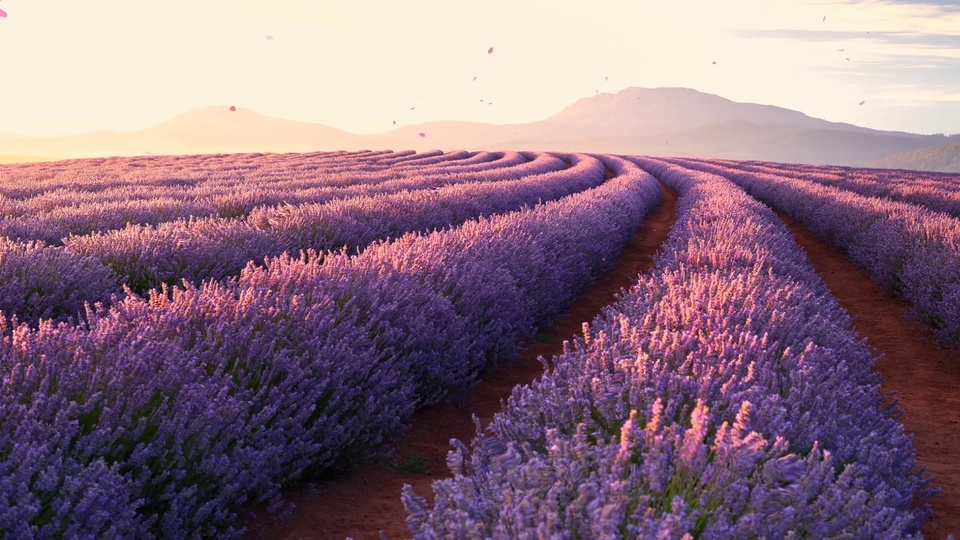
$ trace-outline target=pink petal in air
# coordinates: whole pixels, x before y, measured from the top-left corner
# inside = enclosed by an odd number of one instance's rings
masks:
[[[861,106],[865,104],[865,100],[860,102],[859,101],[859,105],[861,105]]]
[[[492,54],[493,50],[494,50],[493,47],[490,47],[487,52],[489,53],[487,54]]]
[[[473,81],[476,81],[477,80],[477,76],[474,76],[473,79]]]
[[[420,134],[419,132],[419,136],[422,138],[423,138],[427,135],[426,134],[421,132]]]
[[[1,9],[0,10],[0,18],[5,18],[7,17],[7,13]]]
[[[822,21],[823,22],[825,22],[826,19],[826,15],[824,15]]]
[[[272,40],[274,39],[273,36],[269,35],[267,35],[266,38],[266,40]]]
[[[236,107],[234,106],[230,106],[229,109],[232,112],[236,112]]]
[[[604,79],[604,81],[608,81],[608,76],[605,76]]]
[[[716,65],[717,62],[716,61],[712,61],[712,65]]]
[[[392,121],[393,125],[396,125],[396,121],[394,120]]]

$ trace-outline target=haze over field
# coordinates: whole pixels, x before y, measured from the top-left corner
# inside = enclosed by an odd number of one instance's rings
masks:
[[[0,133],[51,135],[143,130],[200,107],[231,106],[273,117],[326,125],[357,134],[372,134],[427,122],[452,120],[497,124],[519,124],[543,120],[583,97],[635,87],[688,87],[742,102],[774,104],[816,117],[878,129],[930,134],[960,132],[960,7],[952,0],[858,0],[803,2],[796,0],[737,0],[726,2],[634,2],[603,0],[589,4],[498,0],[456,6],[437,0],[411,2],[272,0],[158,0],[151,3],[105,0],[95,2],[3,0],[8,17],[0,20]]]
[[[384,148],[497,150],[507,148],[552,151],[578,151],[697,156],[846,165],[865,165],[898,154],[960,141],[960,135],[949,137],[878,131],[847,124],[830,122],[778,107],[734,102],[721,97],[681,88],[627,89],[614,94],[605,93],[583,99],[542,121],[503,125],[457,121],[437,121],[400,127],[375,135],[359,135],[318,124],[272,118],[243,108],[232,111],[226,106],[200,108],[149,128],[128,133],[104,132],[74,136],[9,138],[3,144],[6,153],[22,156],[52,156],[70,158],[119,155],[263,152],[305,152],[321,150]]]

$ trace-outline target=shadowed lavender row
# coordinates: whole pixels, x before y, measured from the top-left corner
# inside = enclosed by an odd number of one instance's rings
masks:
[[[745,162],[726,160],[712,160],[714,164],[749,172],[773,174],[805,180],[846,190],[862,195],[921,205],[931,210],[950,214],[955,217],[960,217],[960,175],[955,174],[951,175],[939,173],[923,173],[915,171],[896,171],[843,168],[828,168],[819,166]]]
[[[388,195],[337,200],[324,204],[257,209],[246,220],[211,218],[165,223],[155,226],[132,226],[108,233],[69,237],[63,250],[70,255],[55,255],[57,248],[11,250],[9,257],[23,259],[19,264],[47,270],[39,273],[7,273],[9,294],[0,301],[0,309],[9,315],[17,314],[20,320],[34,322],[39,316],[57,315],[63,318],[82,310],[84,302],[104,302],[122,289],[114,277],[112,288],[105,286],[104,270],[89,262],[74,267],[75,261],[86,256],[113,270],[123,284],[141,295],[164,283],[171,285],[186,280],[194,283],[236,275],[250,262],[258,264],[268,257],[305,250],[327,251],[345,248],[354,251],[378,239],[396,237],[410,231],[442,228],[487,215],[497,214],[556,199],[599,185],[604,179],[604,165],[589,156],[574,156],[572,168],[513,180],[457,184],[431,190],[405,191]],[[77,294],[63,294],[63,303],[56,305],[54,293],[62,280],[58,273],[78,281]],[[34,288],[39,284],[47,294],[37,295]]]
[[[743,187],[750,194],[802,223],[816,235],[845,250],[849,257],[861,264],[876,281],[913,304],[915,315],[943,338],[960,344],[960,222],[957,218],[910,204],[862,196],[835,188],[777,175],[743,172],[701,161],[670,160],[687,167],[720,174]]]
[[[607,269],[661,194],[658,182],[631,163],[604,156],[603,161],[619,175],[593,189],[530,209],[469,222],[461,227],[378,243],[356,256],[337,254],[271,258],[263,267],[247,267],[236,281],[164,289],[143,300],[135,296],[88,314],[87,325],[43,323],[40,329],[0,325],[0,535],[16,538],[86,537],[159,538],[233,537],[243,533],[238,511],[253,500],[273,500],[284,483],[356,457],[401,427],[417,405],[433,402],[469,384],[480,370],[498,359],[514,356],[522,340],[534,335],[536,325],[556,315],[581,289]]]
[[[605,538],[904,538],[917,533],[926,512],[910,510],[915,498],[926,494],[923,480],[911,472],[916,463],[912,443],[883,400],[871,353],[852,331],[850,319],[822,283],[782,222],[767,208],[721,177],[687,170],[661,162],[636,158],[638,163],[680,192],[677,222],[655,268],[584,329],[584,335],[551,362],[543,378],[516,389],[487,432],[479,431],[470,451],[457,440],[447,460],[454,477],[435,482],[433,508],[406,485],[403,497],[414,538]]]
[[[557,199],[601,184],[606,170],[601,162],[586,155],[566,156],[574,165],[568,169],[510,180],[455,184],[430,190],[407,191],[386,195],[337,200],[322,204],[257,209],[246,219],[211,218],[163,223],[158,226],[132,226],[107,233],[67,238],[65,248],[3,242],[4,272],[0,274],[0,286],[7,293],[0,298],[0,311],[32,324],[42,317],[65,319],[83,310],[84,303],[108,302],[113,294],[122,292],[121,284],[142,295],[159,285],[222,279],[237,274],[249,263],[262,263],[265,258],[305,250],[327,251],[345,248],[354,251],[378,239],[397,237],[409,231],[434,229],[455,225],[471,219],[515,210],[521,207]],[[491,178],[509,174],[504,171],[490,171]]]
[[[373,172],[388,167],[393,160],[409,156],[424,156],[413,151],[341,152],[326,152],[285,154],[221,154],[207,155],[95,158],[9,165],[0,165],[0,193],[14,199],[25,199],[54,190],[70,190],[78,192],[97,192],[133,183],[160,188],[164,186],[181,184],[192,185],[213,181],[221,184],[233,178],[291,177],[310,172],[341,171]],[[203,171],[216,170],[224,174],[224,178],[212,179]]]
[[[339,172],[328,168],[302,175],[292,173],[264,176],[232,173],[224,169],[208,169],[203,172],[208,177],[198,185],[175,184],[158,187],[143,184],[142,177],[122,177],[123,184],[103,191],[50,190],[24,202],[0,196],[0,235],[25,241],[39,240],[56,245],[69,235],[82,235],[121,228],[129,224],[158,224],[179,219],[217,216],[227,218],[244,216],[257,207],[285,204],[317,203],[335,199],[487,180],[487,176],[494,178],[518,178],[524,175],[562,169],[567,166],[561,159],[546,154],[526,155],[520,153],[511,153],[499,159],[464,165],[434,164],[418,169],[414,167],[380,168],[373,173],[349,169]],[[163,169],[151,173],[164,175]]]
[[[136,292],[142,293],[163,283],[173,284],[183,279],[193,282],[236,275],[250,260],[259,263],[268,257],[305,250],[328,251],[345,247],[353,251],[381,238],[397,237],[409,231],[442,228],[482,216],[506,212],[558,198],[599,185],[603,181],[605,169],[602,163],[587,156],[578,156],[573,168],[511,180],[455,184],[430,190],[408,191],[375,196],[336,200],[322,204],[289,205],[255,210],[244,220],[212,218],[164,223],[157,226],[133,226],[105,233],[64,239],[66,250],[93,257],[111,268]]]

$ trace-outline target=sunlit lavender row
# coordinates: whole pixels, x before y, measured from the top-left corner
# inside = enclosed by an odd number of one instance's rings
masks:
[[[931,210],[950,214],[955,217],[960,217],[960,184],[957,180],[957,176],[943,173],[926,173],[914,171],[895,171],[871,169],[836,168],[803,165],[793,165],[757,162],[741,162],[726,160],[714,160],[713,163],[749,172],[775,174],[808,181],[839,188],[863,195],[922,205]]]
[[[358,457],[402,426],[414,409],[464,387],[487,365],[515,355],[521,342],[569,303],[578,291],[611,266],[623,245],[633,236],[643,215],[660,201],[660,184],[633,164],[607,156],[600,159],[617,175],[598,187],[532,208],[465,223],[460,227],[376,243],[358,255],[313,253],[269,259],[264,266],[248,266],[236,280],[166,288],[145,299],[131,296],[110,307],[91,310],[84,325],[42,323],[39,329],[2,323],[0,345],[0,536],[15,538],[181,538],[238,536],[244,527],[237,513],[253,501],[274,501],[283,483]]]
[[[355,167],[336,166],[338,161],[322,160],[305,171],[297,168],[298,156],[286,156],[290,170],[279,169],[265,173],[240,169],[236,166],[182,172],[179,165],[175,168],[166,167],[167,158],[152,158],[155,162],[144,173],[115,172],[110,186],[99,180],[85,182],[84,177],[98,178],[98,168],[78,161],[75,169],[59,170],[57,178],[63,177],[64,185],[21,200],[12,197],[24,184],[31,185],[30,172],[34,165],[12,166],[0,170],[0,194],[0,235],[23,241],[39,240],[56,245],[69,235],[82,235],[121,228],[129,224],[157,224],[182,219],[209,217],[246,217],[254,208],[287,204],[319,203],[337,199],[496,179],[516,179],[528,175],[564,169],[567,165],[561,158],[547,154],[527,154],[516,152],[502,154],[480,153],[475,161],[466,151],[431,157],[431,164],[420,166],[408,159],[419,155],[362,163]]]
[[[542,174],[561,158],[541,159],[539,167],[519,166],[519,174],[530,173],[518,180],[498,180],[518,173],[496,169],[485,172],[489,182],[467,181],[434,188],[329,201],[325,203],[256,208],[246,219],[206,218],[167,222],[156,226],[132,225],[118,230],[66,238],[64,248],[4,242],[4,270],[0,275],[0,286],[6,294],[0,298],[0,311],[31,323],[41,318],[65,319],[83,310],[84,303],[106,302],[124,286],[142,295],[164,283],[176,284],[185,279],[193,283],[236,275],[249,263],[262,263],[265,258],[305,250],[327,251],[346,247],[353,251],[381,238],[396,237],[411,231],[441,228],[486,215],[502,213],[552,200],[601,184],[606,170],[597,159],[582,155],[565,156],[572,167]]]
[[[916,463],[911,441],[895,417],[895,406],[884,405],[873,357],[851,328],[851,320],[828,291],[783,223],[766,207],[723,178],[648,159],[635,160],[680,193],[677,222],[654,269],[587,327],[583,335],[551,362],[543,378],[516,389],[487,432],[479,432],[470,449],[456,441],[447,461],[454,477],[434,482],[435,502],[432,506],[406,486],[403,497],[414,538],[711,538],[906,538],[916,535],[924,519],[925,481],[912,471]]]
[[[722,175],[741,186],[753,196],[792,217],[818,236],[843,249],[847,255],[861,264],[876,281],[911,303],[918,318],[945,339],[960,344],[960,219],[916,205],[860,195],[836,188],[781,175],[741,171],[707,161],[670,160],[688,167]]]

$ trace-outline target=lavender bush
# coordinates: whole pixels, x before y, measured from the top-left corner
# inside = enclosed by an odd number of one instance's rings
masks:
[[[95,258],[116,271],[135,292],[143,293],[163,283],[174,284],[184,279],[193,282],[236,275],[249,261],[262,262],[264,258],[304,250],[328,251],[344,247],[355,250],[377,239],[398,236],[414,230],[427,230],[458,224],[473,218],[515,210],[523,206],[556,199],[597,185],[604,180],[604,167],[597,159],[578,155],[575,167],[555,172],[529,176],[519,180],[456,184],[431,190],[407,191],[385,195],[338,200],[322,204],[274,207],[256,210],[245,220],[216,218],[171,222],[155,226],[132,226],[116,231],[64,239],[66,250]]]
[[[835,187],[870,197],[875,197],[921,205],[931,210],[950,214],[955,217],[960,217],[960,175],[941,173],[927,173],[916,171],[867,169],[843,167],[827,167],[808,165],[794,165],[716,160],[712,163],[749,172],[781,175]]]
[[[740,172],[707,162],[675,160],[685,166],[720,174],[741,186],[752,195],[789,215],[806,226],[816,235],[845,250],[851,258],[861,264],[876,281],[912,303],[916,316],[945,339],[960,344],[960,219],[910,204],[863,196],[806,181],[771,174]]]
[[[533,335],[536,325],[555,315],[574,294],[612,264],[615,256],[633,234],[643,214],[656,204],[661,190],[654,179],[629,162],[606,157],[601,160],[619,175],[601,186],[542,205],[428,234],[411,233],[393,242],[378,242],[358,255],[308,253],[269,259],[264,266],[248,266],[236,280],[155,289],[146,300],[132,295],[110,307],[90,308],[81,325],[42,321],[37,329],[4,321],[0,325],[0,534],[26,538],[75,537],[183,538],[239,536],[243,530],[238,510],[251,501],[273,501],[284,483],[359,456],[387,434],[399,430],[415,408],[463,387],[487,364],[516,354],[520,341]]]
[[[0,312],[9,317],[15,315],[20,321],[35,323],[42,318],[62,320],[75,316],[84,310],[84,303],[106,302],[118,289],[119,280],[112,270],[93,258],[44,245],[38,242],[22,243],[0,238]]]
[[[130,224],[155,225],[180,219],[211,217],[233,218],[245,216],[257,207],[293,204],[319,203],[337,199],[398,192],[404,190],[441,187],[458,183],[510,179],[562,169],[567,165],[561,159],[544,153],[479,153],[475,157],[461,151],[425,158],[412,154],[375,154],[361,153],[320,157],[297,154],[271,160],[261,157],[251,158],[249,164],[242,158],[214,160],[207,157],[149,158],[150,169],[134,174],[129,169],[140,161],[127,158],[114,158],[120,162],[109,167],[97,160],[0,166],[0,235],[24,241],[40,240],[56,246],[68,235],[81,235],[118,229]],[[408,159],[392,166],[397,157]]]
[[[411,530],[416,538],[897,538],[916,536],[927,511],[911,509],[913,501],[926,495],[923,479],[913,472],[916,462],[911,441],[895,418],[895,407],[883,404],[878,377],[870,371],[875,359],[852,331],[849,318],[830,295],[783,224],[770,211],[721,178],[639,158],[637,162],[681,193],[677,223],[654,269],[592,323],[550,366],[543,378],[515,389],[503,412],[498,414],[487,432],[479,430],[470,450],[457,440],[447,460],[454,477],[434,482],[435,502],[432,507],[407,486],[403,494]]]

